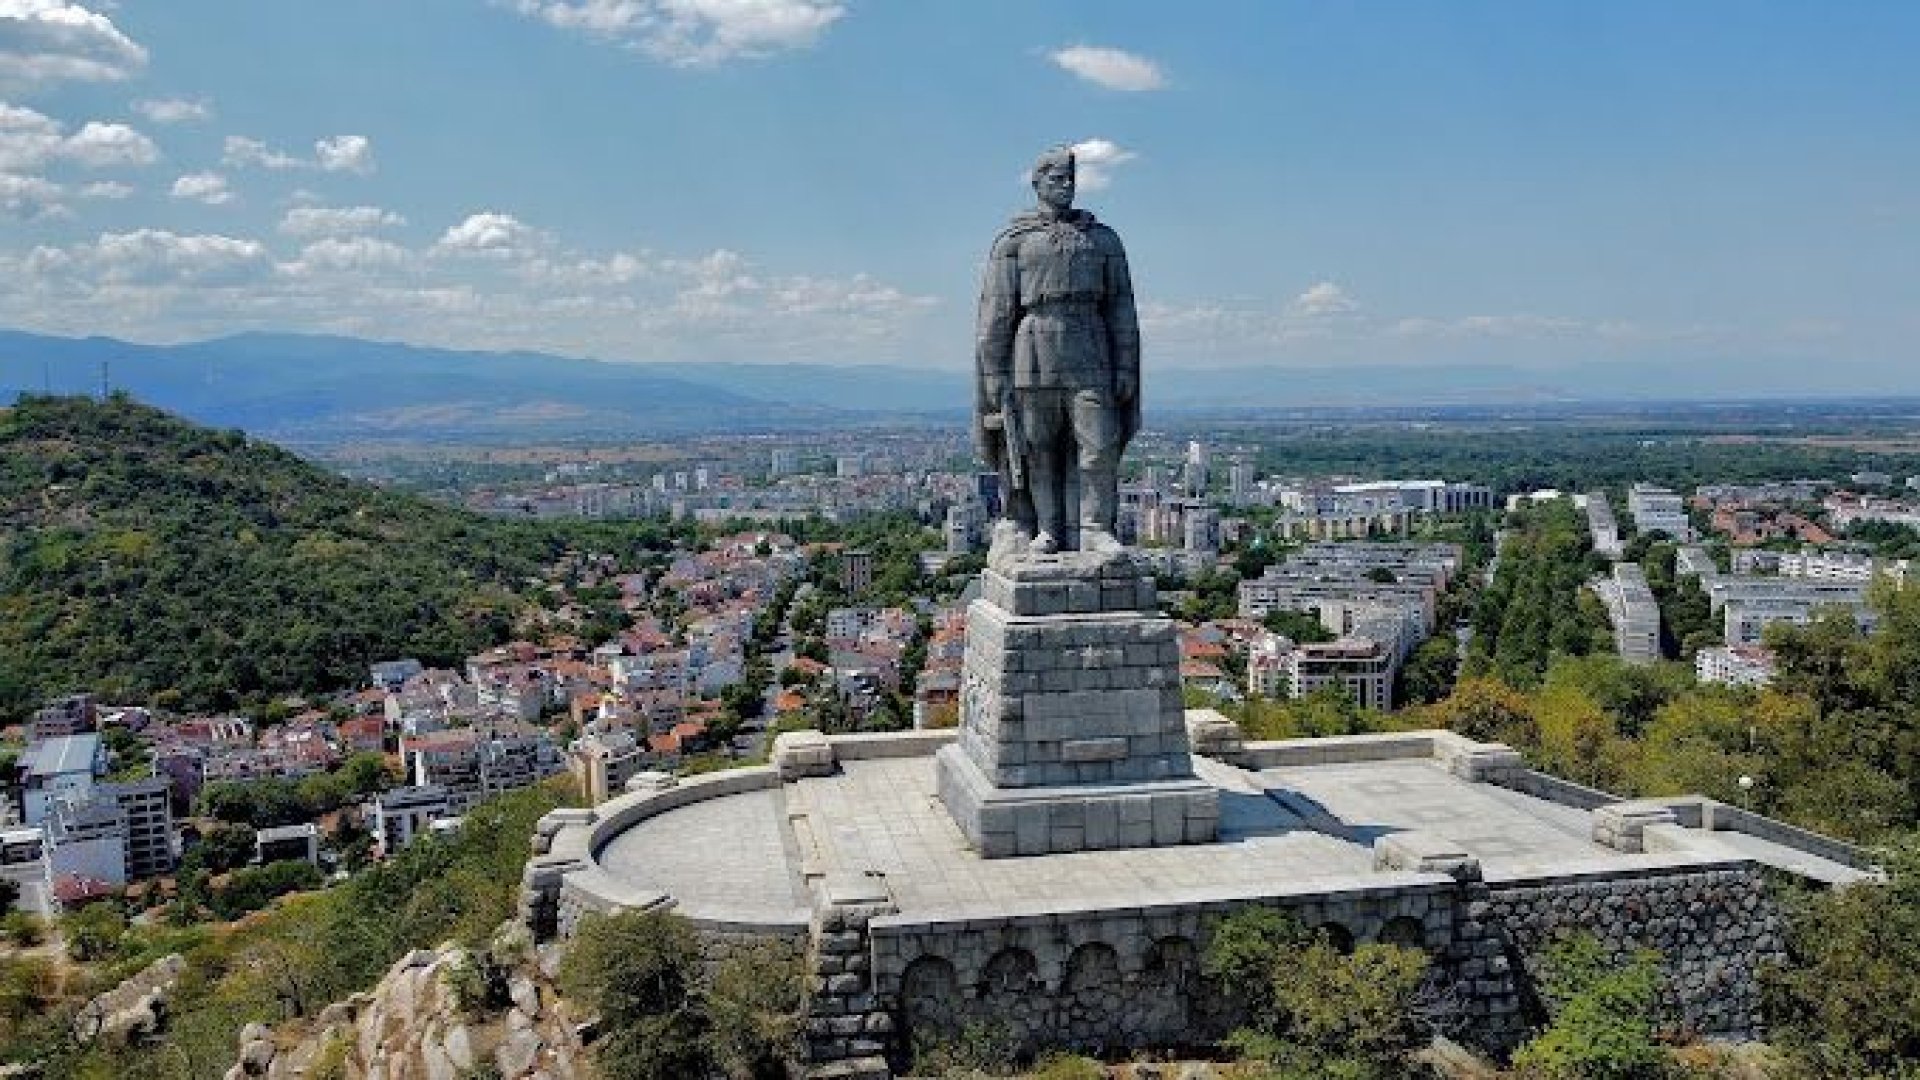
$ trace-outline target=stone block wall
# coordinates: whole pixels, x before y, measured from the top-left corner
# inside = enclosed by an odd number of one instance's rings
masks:
[[[1224,900],[1152,908],[1077,912],[931,923],[880,916],[870,928],[874,992],[899,1018],[899,1050],[907,1053],[918,1043],[945,1041],[973,1028],[1024,1053],[1060,1047],[1092,1051],[1203,1045],[1226,1034],[1237,1020],[1200,974],[1200,958],[1216,919],[1256,903],[1280,907],[1339,942],[1392,941],[1443,955],[1455,938],[1456,885],[1430,876],[1426,881],[1399,886],[1258,900]]]
[[[960,748],[997,788],[1166,780],[1191,776],[1178,666],[1178,644],[1172,621],[1131,611],[1090,617],[1038,619],[1015,616],[980,599],[970,607],[962,686]]]
[[[1511,955],[1534,977],[1548,947],[1558,938],[1577,931],[1593,934],[1612,955],[1623,959],[1638,949],[1653,949],[1662,956],[1662,1007],[1668,1023],[1678,1032],[1734,1039],[1755,1039],[1765,1036],[1757,974],[1762,966],[1784,956],[1781,917],[1759,869],[1747,864],[1729,864],[1690,869],[1656,869],[1640,874],[1616,872],[1605,876],[1490,884],[1485,902],[1485,920],[1496,928]]]

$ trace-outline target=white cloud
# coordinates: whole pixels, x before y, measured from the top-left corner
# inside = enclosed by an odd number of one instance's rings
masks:
[[[55,157],[64,143],[61,127],[56,121],[31,109],[0,102],[0,171],[24,171],[41,168]]]
[[[1104,189],[1110,185],[1114,169],[1138,156],[1107,139],[1094,138],[1073,144],[1072,149],[1075,158],[1076,184],[1079,189],[1093,191]]]
[[[844,5],[834,0],[514,0],[518,11],[563,29],[579,31],[638,50],[678,66],[707,66],[738,58],[757,58],[813,45],[822,33],[846,13]]]
[[[65,212],[61,200],[64,191],[59,185],[38,176],[0,173],[0,216],[32,219],[44,216],[56,216]]]
[[[1357,310],[1358,306],[1340,286],[1330,281],[1322,281],[1311,286],[1292,300],[1288,307],[1288,312],[1293,315],[1309,318],[1322,318],[1348,314]]]
[[[148,137],[125,124],[89,121],[75,134],[67,138],[62,149],[62,156],[82,165],[95,168],[124,165],[147,165],[159,159],[159,150]]]
[[[406,220],[398,214],[374,206],[340,207],[299,206],[288,210],[279,225],[280,232],[297,237],[332,237],[358,235],[380,228],[404,225]]]
[[[61,123],[34,110],[0,102],[0,169],[18,170],[38,167],[56,161],[67,161],[87,167],[148,164],[158,158],[158,150],[146,136],[124,124],[88,121],[77,134],[67,135]]]
[[[177,98],[144,100],[134,103],[134,109],[153,123],[168,124],[203,121],[212,117],[212,107],[205,99],[193,100]]]
[[[511,215],[494,212],[480,212],[471,215],[461,222],[449,228],[436,245],[440,250],[451,253],[505,256],[524,248],[537,237],[537,232]]]
[[[0,0],[0,84],[40,84],[59,80],[108,81],[124,79],[145,67],[147,51],[122,33],[108,17],[80,5],[59,0]]]
[[[206,337],[245,329],[300,330],[391,338],[456,348],[538,349],[623,359],[813,359],[826,356],[878,363],[898,356],[906,334],[935,303],[863,274],[842,277],[771,270],[728,248],[678,257],[635,248],[574,249],[505,211],[478,212],[455,224],[436,240],[415,248],[369,233],[323,232],[391,224],[388,213],[377,209],[303,207],[337,212],[293,221],[272,237],[184,236],[153,230],[105,235],[94,241],[11,251],[0,238],[0,323],[55,333],[105,333],[160,340]]]
[[[228,136],[224,142],[222,164],[231,167],[246,167],[255,166],[276,170],[303,168],[309,164],[302,159],[270,148],[263,141],[241,136]]]
[[[209,205],[220,205],[230,202],[234,197],[224,176],[210,171],[180,176],[171,187],[171,196],[176,199],[200,202]]]
[[[135,190],[131,185],[117,181],[96,181],[84,185],[80,190],[80,195],[84,198],[98,200],[120,200],[131,196]]]
[[[370,140],[364,135],[342,135],[317,141],[315,145],[317,164],[324,171],[346,171],[363,174],[372,172],[374,167]]]
[[[281,265],[282,271],[296,275],[325,271],[360,271],[405,266],[411,259],[411,253],[397,244],[369,236],[323,238],[305,246],[296,262]]]
[[[243,136],[228,136],[224,143],[222,164],[231,167],[258,167],[275,170],[318,169],[331,172],[371,173],[374,168],[371,141],[364,135],[341,135],[317,140],[314,145],[315,157],[309,159],[280,151],[259,140]]]
[[[1117,49],[1102,47],[1078,45],[1057,50],[1049,56],[1056,65],[1082,79],[1109,90],[1135,92],[1158,90],[1166,85],[1164,73],[1156,63],[1143,57]]]
[[[97,240],[65,249],[40,247],[28,258],[29,265],[44,271],[83,272],[105,284],[215,283],[230,282],[263,263],[265,249],[255,241],[210,234],[182,235],[162,230],[142,229],[128,233],[103,233]]]
[[[583,258],[568,260],[535,259],[527,265],[526,274],[529,279],[543,284],[561,287],[591,289],[617,287],[631,284],[654,270],[642,253],[618,252],[605,258]]]

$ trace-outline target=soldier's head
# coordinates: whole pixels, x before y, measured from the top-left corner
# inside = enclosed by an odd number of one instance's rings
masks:
[[[1031,182],[1041,204],[1057,212],[1070,209],[1075,196],[1076,163],[1071,147],[1059,146],[1044,153],[1035,161],[1030,174]]]

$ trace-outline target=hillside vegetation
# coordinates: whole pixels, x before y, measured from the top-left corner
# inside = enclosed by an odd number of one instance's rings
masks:
[[[0,414],[0,717],[15,716],[50,695],[81,689],[179,707],[220,709],[278,693],[324,691],[364,680],[367,662],[406,654],[443,665],[508,637],[521,583],[569,542],[569,532],[552,526],[494,521],[343,479],[241,432],[206,429],[120,396],[100,403],[86,398],[30,397]]]

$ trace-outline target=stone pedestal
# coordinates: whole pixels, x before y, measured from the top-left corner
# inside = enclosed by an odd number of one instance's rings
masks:
[[[1216,838],[1219,816],[1217,791],[1193,776],[1178,673],[1179,655],[1175,626],[1156,612],[1153,582],[1124,554],[1069,553],[1001,559],[983,573],[983,596],[969,607],[959,739],[937,754],[938,788],[947,810],[984,858],[1207,842]]]

